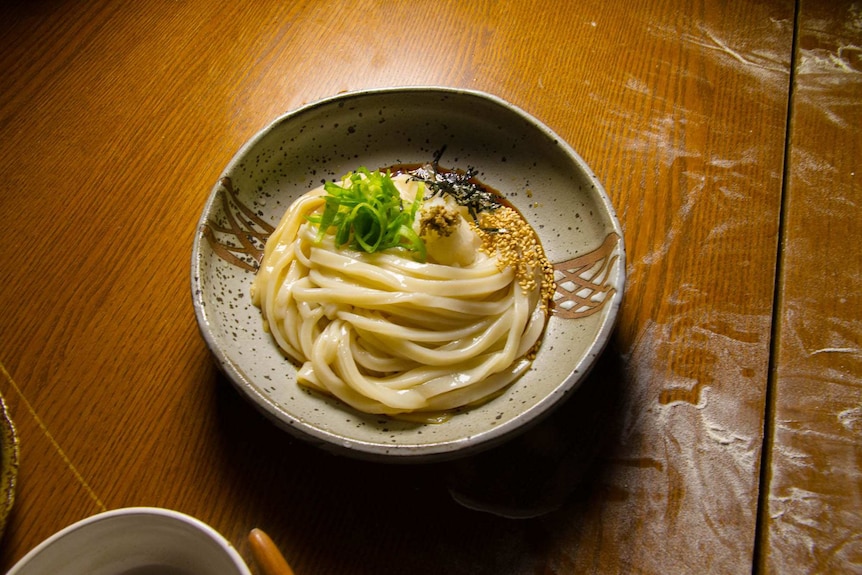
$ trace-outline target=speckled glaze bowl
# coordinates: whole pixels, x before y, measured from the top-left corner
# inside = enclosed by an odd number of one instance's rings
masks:
[[[18,456],[19,452],[18,439],[15,427],[8,413],[4,398],[0,394],[0,538],[3,535],[7,519],[14,504],[18,469]]]
[[[215,184],[201,216],[193,248],[191,277],[193,301],[201,332],[221,367],[238,389],[281,427],[327,449],[366,458],[394,461],[429,461],[461,456],[495,445],[539,421],[580,384],[609,339],[622,298],[624,282],[624,247],[620,226],[604,189],[578,154],[547,126],[517,107],[486,93],[438,87],[403,87],[345,93],[303,107],[279,117],[241,148]],[[333,399],[297,386],[296,367],[284,358],[262,326],[260,311],[251,302],[249,290],[266,238],[292,201],[308,190],[363,165],[371,169],[426,162],[445,147],[440,164],[448,168],[477,168],[481,182],[501,192],[535,228],[556,271],[557,285],[554,310],[543,343],[530,371],[494,400],[459,413],[442,424],[416,424],[360,413]]]

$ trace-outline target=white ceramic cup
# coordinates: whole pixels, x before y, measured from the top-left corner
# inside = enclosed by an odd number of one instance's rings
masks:
[[[51,536],[29,552],[6,575],[252,575],[238,553],[224,537],[200,520],[172,510],[144,507],[135,507],[114,510],[92,516],[69,526]]]

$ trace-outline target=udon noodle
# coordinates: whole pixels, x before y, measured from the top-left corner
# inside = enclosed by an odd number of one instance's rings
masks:
[[[261,309],[265,327],[282,351],[299,365],[298,383],[329,394],[361,411],[376,414],[426,414],[476,404],[495,396],[528,370],[543,333],[553,288],[553,274],[534,231],[514,209],[497,203],[487,206],[465,206],[408,172],[391,176],[405,206],[420,206],[412,227],[422,241],[422,254],[401,245],[371,253],[351,244],[339,245],[338,230],[320,223],[329,195],[323,185],[308,192],[293,202],[266,243],[264,256],[252,286],[252,302]]]

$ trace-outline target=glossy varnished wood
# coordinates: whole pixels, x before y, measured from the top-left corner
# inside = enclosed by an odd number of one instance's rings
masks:
[[[862,134],[862,14],[858,4],[847,2],[820,3],[803,0],[800,5],[791,127],[779,304],[776,314],[777,326],[773,415],[771,419],[767,502],[764,508],[763,573],[850,573],[862,570],[862,347],[862,295],[862,227],[859,220],[862,201]]]
[[[221,531],[251,563],[247,533],[260,526],[277,542],[297,573],[593,573],[748,572],[754,564],[782,566],[778,538],[756,548],[757,537],[780,527],[768,513],[758,532],[764,413],[780,414],[799,356],[782,326],[774,380],[769,375],[777,272],[785,308],[796,309],[790,279],[812,278],[802,259],[777,270],[795,13],[791,1],[469,2],[218,2],[7,2],[0,10],[0,160],[4,240],[0,244],[0,361],[5,369],[0,385],[22,439],[18,499],[0,547],[0,571],[61,527],[101,510],[134,505],[165,506],[194,515]],[[240,146],[275,115],[344,90],[407,84],[449,85],[489,91],[538,116],[579,151],[604,183],[623,224],[628,252],[627,295],[613,342],[582,389],[546,423],[509,445],[451,465],[389,466],[333,457],[280,432],[247,403],[216,370],[195,323],[189,291],[190,249],[203,203],[222,169]],[[795,147],[791,162],[784,248],[802,230],[807,202]],[[807,153],[842,170],[846,201],[857,202],[841,131]],[[775,451],[769,459],[772,494],[802,480]],[[797,139],[818,128],[797,97]],[[840,468],[858,474],[859,465],[848,447]],[[835,503],[842,511],[859,513],[852,497]],[[511,519],[458,504],[465,505],[533,519]],[[821,353],[816,362],[854,356]],[[847,364],[848,377],[859,379],[859,365]],[[859,299],[847,298],[858,319]],[[848,219],[834,237],[852,229]],[[859,116],[840,116],[850,126]]]

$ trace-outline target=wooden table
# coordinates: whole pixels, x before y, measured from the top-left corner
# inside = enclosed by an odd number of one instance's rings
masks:
[[[335,573],[862,573],[862,225],[862,9],[850,0],[619,1],[260,1],[238,4],[211,1],[41,2],[7,0],[0,9],[0,212],[3,232],[0,244],[0,388],[20,436],[20,470],[15,505],[0,547],[0,570],[5,571],[38,542],[74,521],[107,509],[143,505],[167,507],[196,516],[222,532],[251,563],[246,534],[256,525],[271,533],[299,575]],[[570,141],[603,181],[623,223],[629,260],[626,297],[612,345],[577,395],[540,428],[499,449],[456,463],[394,466],[335,458],[271,426],[217,371],[194,320],[189,287],[190,249],[201,209],[220,172],[241,144],[278,114],[341,91],[392,85],[444,85],[489,91],[529,111]],[[484,510],[457,504],[453,493]]]

